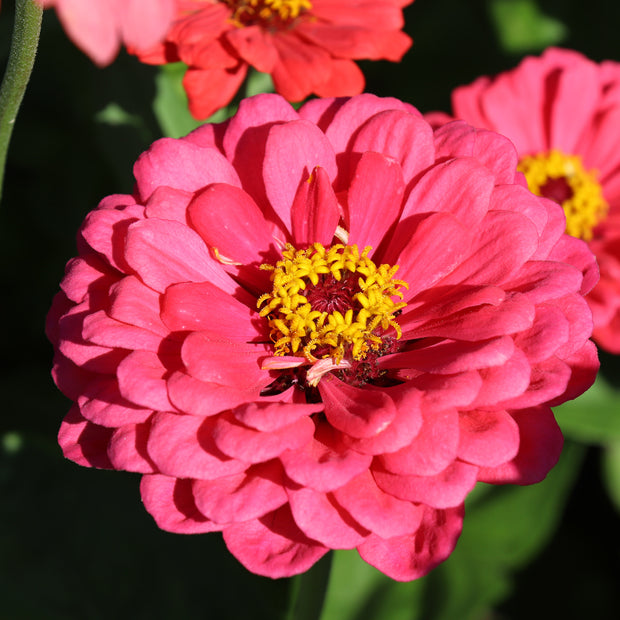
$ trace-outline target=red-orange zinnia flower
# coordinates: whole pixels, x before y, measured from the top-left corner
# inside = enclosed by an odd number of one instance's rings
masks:
[[[362,59],[399,61],[411,44],[411,39],[401,31],[403,24],[402,8],[414,0],[376,0],[372,2],[352,0],[177,0],[177,18],[164,41],[147,52],[132,50],[144,62],[155,64],[183,61],[189,67],[184,79],[190,110],[196,118],[205,118],[231,101],[246,76],[249,67],[272,75],[276,91],[291,101],[301,101],[312,93],[322,96],[344,96],[359,94],[364,89],[364,76],[353,60]]]

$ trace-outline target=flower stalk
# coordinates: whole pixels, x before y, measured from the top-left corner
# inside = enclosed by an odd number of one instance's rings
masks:
[[[0,89],[0,200],[1,200],[7,154],[15,120],[31,74],[36,54],[40,34],[43,8],[33,0],[15,0],[15,20],[8,62],[3,80]]]
[[[333,553],[330,552],[304,573],[292,578],[289,609],[285,620],[319,620],[322,613],[330,577]]]

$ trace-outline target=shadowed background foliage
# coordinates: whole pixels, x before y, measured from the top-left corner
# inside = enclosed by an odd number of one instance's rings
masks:
[[[0,432],[0,619],[180,618],[255,619],[318,618],[313,601],[293,602],[300,580],[269,580],[250,574],[227,553],[219,535],[183,536],[161,532],[140,504],[137,475],[84,469],[63,459],[54,437],[70,403],[56,390],[49,375],[53,351],[43,335],[44,318],[68,259],[75,254],[75,232],[86,213],[106,194],[132,192],[132,163],[149,144],[163,134],[177,136],[196,126],[184,111],[177,66],[160,71],[124,54],[108,69],[98,69],[67,40],[52,11],[45,13],[39,55],[13,136],[0,215],[4,341],[0,378],[3,410]],[[469,500],[463,536],[450,560],[423,579],[411,584],[397,584],[359,560],[354,552],[336,552],[322,620],[412,620],[580,618],[616,619],[620,609],[620,391],[619,358],[602,356],[603,378],[592,391],[557,413],[568,440],[562,460],[543,483],[532,487],[478,488]],[[416,42],[401,64],[362,62],[370,93],[400,97],[424,111],[449,108],[450,90],[477,77],[510,68],[524,55],[554,44],[577,49],[595,60],[620,59],[620,4],[601,0],[481,0],[418,0],[405,10],[406,29]],[[5,66],[12,26],[13,1],[4,0],[0,17],[0,68]],[[301,579],[321,580],[320,570]],[[249,91],[263,85],[258,75]]]

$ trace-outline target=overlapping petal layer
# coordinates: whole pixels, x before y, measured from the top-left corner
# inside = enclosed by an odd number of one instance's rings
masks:
[[[134,196],[109,196],[86,219],[79,236],[79,257],[71,260],[48,318],[48,333],[57,350],[53,377],[75,404],[58,434],[66,456],[80,464],[140,472],[143,503],[162,529],[184,533],[221,532],[230,550],[251,571],[276,578],[303,572],[331,548],[357,548],[365,560],[397,580],[414,580],[450,555],[461,530],[464,500],[477,481],[529,483],[542,479],[560,456],[562,437],[549,406],[582,393],[592,383],[599,364],[590,340],[591,315],[582,297],[595,282],[594,258],[585,243],[565,235],[554,203],[524,190],[512,145],[501,136],[456,122],[434,132],[415,109],[395,100],[363,95],[349,99],[314,100],[296,112],[278,95],[263,95],[243,101],[236,116],[221,126],[206,125],[182,140],[159,140],[136,162]],[[275,311],[258,312],[271,288],[275,266],[287,252],[302,264],[316,243],[334,251],[357,244],[376,265],[397,265],[405,307],[376,324],[362,355],[345,342],[333,357],[322,349],[275,352]],[[315,304],[352,304],[352,280],[320,275],[303,290]]]

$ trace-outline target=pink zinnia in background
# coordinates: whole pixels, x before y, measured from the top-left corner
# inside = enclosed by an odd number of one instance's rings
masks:
[[[550,48],[541,57],[527,57],[516,68],[493,77],[481,77],[470,85],[456,88],[452,95],[453,115],[476,126],[488,128],[504,134],[515,144],[521,160],[520,168],[525,173],[532,191],[548,197],[563,205],[567,218],[567,232],[586,240],[597,258],[600,270],[600,281],[587,298],[593,314],[594,326],[593,337],[602,348],[616,354],[620,353],[620,63],[608,61],[598,64],[571,50]]]
[[[242,101],[236,116],[221,125],[205,125],[185,138],[157,140],[135,163],[135,194],[108,196],[87,217],[78,236],[79,257],[71,259],[48,318],[48,334],[56,349],[54,379],[74,404],[60,430],[59,441],[67,457],[82,465],[140,472],[142,501],[162,529],[182,533],[221,532],[230,551],[252,572],[276,578],[301,573],[331,549],[357,549],[363,559],[398,581],[419,578],[450,555],[461,531],[465,498],[477,482],[530,484],[542,480],[559,457],[563,439],[550,407],[580,394],[592,384],[598,367],[589,309],[583,297],[598,279],[594,258],[584,242],[564,234],[565,218],[553,202],[529,193],[516,169],[517,153],[505,137],[457,121],[434,131],[415,109],[399,101],[371,96],[310,101],[297,112],[278,95],[262,95]]]
[[[69,38],[98,65],[105,66],[113,61],[122,45],[131,46],[135,49],[143,49],[154,45],[162,40],[173,19],[177,0],[36,0],[45,8],[54,7]]]
[[[300,101],[312,94],[323,96],[339,96],[360,94],[364,87],[364,76],[353,60],[362,59],[399,61],[411,44],[411,39],[401,31],[404,23],[401,9],[414,0],[375,0],[371,3],[352,0],[233,0],[224,1],[177,0],[177,18],[163,42],[149,51],[135,50],[136,55],[144,62],[159,64],[181,61],[189,65],[183,83],[189,99],[189,109],[196,118],[205,118],[230,102],[246,76],[249,67],[271,74],[276,91],[291,101]]]

